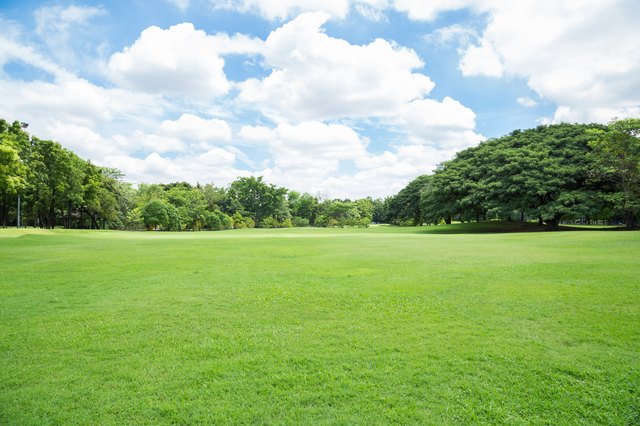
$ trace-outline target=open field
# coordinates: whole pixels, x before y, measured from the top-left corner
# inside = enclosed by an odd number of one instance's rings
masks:
[[[0,424],[186,424],[209,423],[375,424],[640,424],[640,232],[592,231],[480,234],[456,233],[453,227],[340,229],[245,230],[204,233],[138,233],[83,231],[0,230]]]

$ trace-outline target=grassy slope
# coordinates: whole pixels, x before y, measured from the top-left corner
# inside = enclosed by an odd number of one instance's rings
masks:
[[[628,424],[640,421],[640,283],[637,259],[640,248],[640,232],[587,232],[504,234],[423,234],[431,228],[399,229],[380,227],[367,230],[247,230],[210,233],[29,232],[0,230],[0,424],[88,423],[133,424],[224,422],[383,424],[393,423]]]

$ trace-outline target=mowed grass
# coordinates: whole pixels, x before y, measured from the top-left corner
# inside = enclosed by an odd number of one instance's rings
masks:
[[[315,424],[638,424],[640,420],[640,233],[612,231],[504,234],[429,234],[430,227],[410,229],[379,227],[364,230],[346,229],[245,230],[208,233],[149,233],[0,230],[0,424],[200,424],[204,423]]]

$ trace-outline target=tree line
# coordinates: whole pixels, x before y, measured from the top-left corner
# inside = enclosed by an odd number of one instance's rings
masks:
[[[301,193],[267,183],[260,177],[240,177],[226,187],[218,187],[212,184],[194,185],[184,182],[165,184],[141,184],[137,188],[122,180],[123,174],[116,169],[97,166],[81,158],[55,141],[43,140],[28,134],[24,123],[16,122],[9,124],[0,118],[0,225],[7,226],[25,225],[48,228],[59,227],[71,228],[181,231],[186,230],[216,230],[251,227],[334,226],[368,226],[374,219],[374,206],[382,201],[368,198],[353,200],[325,200],[307,193]]]
[[[26,225],[40,227],[181,231],[186,230],[216,230],[251,227],[356,226],[366,227],[373,222],[401,225],[420,225],[491,219],[533,221],[555,228],[563,221],[623,223],[632,228],[637,226],[640,210],[640,119],[617,120],[608,125],[588,124],[561,124],[514,131],[505,136],[489,140],[460,152],[451,160],[440,164],[433,174],[418,176],[396,195],[383,199],[331,200],[269,184],[260,177],[240,177],[226,187],[178,182],[167,184],[142,184],[137,187],[123,181],[123,174],[116,169],[97,166],[81,158],[55,141],[43,140],[28,134],[24,123],[16,122],[10,124],[0,118],[0,225],[5,226]]]
[[[385,220],[390,223],[413,225],[447,223],[453,221],[479,221],[489,219],[536,221],[553,229],[563,222],[585,223],[600,222],[613,224],[624,223],[629,228],[637,228],[640,211],[640,119],[613,120],[609,125],[587,124],[559,124],[514,131],[505,136],[488,140],[474,147],[461,151],[451,160],[440,164],[433,174],[417,177],[396,195],[385,200]]]

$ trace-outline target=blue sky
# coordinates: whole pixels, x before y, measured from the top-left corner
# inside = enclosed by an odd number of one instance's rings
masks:
[[[261,175],[277,185],[332,197],[384,196],[394,194],[416,175],[427,173],[462,149],[516,129],[557,122],[607,122],[615,117],[640,116],[640,32],[637,28],[640,4],[633,0],[304,0],[182,0],[85,2],[5,0],[0,3],[0,117],[29,122],[32,134],[57,141],[97,164],[120,168],[131,182],[189,181],[225,185],[239,176]]]

